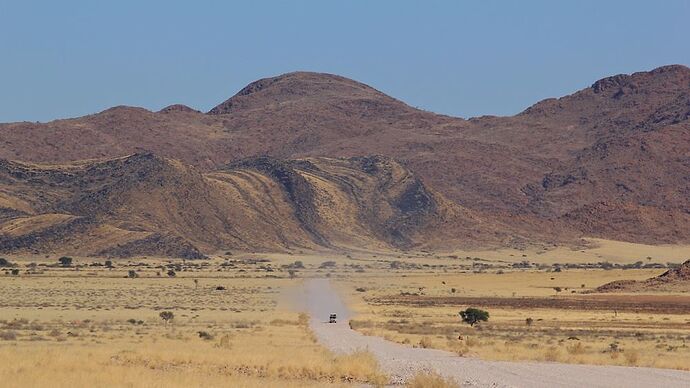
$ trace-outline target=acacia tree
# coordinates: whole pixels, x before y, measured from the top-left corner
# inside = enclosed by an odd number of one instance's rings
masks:
[[[489,317],[489,313],[483,310],[475,308],[470,308],[459,312],[460,318],[461,316],[462,321],[472,326],[481,321],[488,321]]]

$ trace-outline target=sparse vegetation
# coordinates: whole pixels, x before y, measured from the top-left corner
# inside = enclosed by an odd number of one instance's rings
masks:
[[[690,322],[690,309],[679,304],[669,305],[674,299],[665,299],[663,295],[645,298],[633,297],[634,303],[625,308],[631,297],[612,294],[610,301],[602,296],[591,298],[586,294],[565,298],[554,298],[550,278],[554,275],[544,270],[525,272],[507,272],[502,275],[487,273],[446,274],[441,268],[434,273],[421,272],[415,276],[382,277],[367,284],[367,294],[360,294],[353,290],[361,284],[361,280],[354,279],[343,281],[352,287],[351,296],[358,301],[358,315],[351,322],[353,328],[367,335],[379,336],[398,343],[418,346],[424,337],[430,339],[431,347],[447,350],[463,356],[469,354],[479,358],[516,361],[527,360],[593,364],[631,365],[624,354],[630,351],[637,354],[636,365],[690,370],[690,346],[682,347],[689,340],[682,334],[668,334],[676,327]],[[559,287],[580,290],[584,278],[591,284],[603,284],[620,276],[646,278],[656,273],[642,268],[638,275],[615,268],[609,271],[599,270],[568,270],[558,274]],[[472,300],[483,303],[491,313],[490,321],[474,328],[458,325],[457,304],[471,305]],[[553,299],[566,302],[572,298],[588,300],[585,305],[570,305],[559,302],[549,305]],[[647,327],[646,332],[633,333],[628,330],[636,322],[641,322]],[[459,294],[448,293],[447,285],[462,285]],[[663,305],[675,309],[667,314],[653,313]],[[616,341],[617,351],[611,352],[608,345]],[[540,316],[531,315],[536,307]],[[596,309],[591,305],[596,300]]]
[[[164,311],[159,314],[160,317],[166,324],[170,322],[174,319],[174,313],[170,311]]]
[[[6,341],[13,341],[17,339],[17,335],[16,332],[10,330],[8,331],[0,331],[0,339]]]
[[[172,369],[182,377],[200,373],[213,382],[222,377],[208,370],[220,366],[234,374],[224,377],[223,384],[238,384],[238,377],[256,384],[322,386],[326,383],[376,385],[375,381],[385,381],[370,354],[347,360],[324,351],[314,340],[308,329],[309,317],[276,310],[275,299],[284,287],[297,287],[301,282],[287,280],[287,264],[294,263],[295,256],[269,256],[276,275],[260,270],[269,259],[239,256],[243,259],[220,259],[216,261],[189,261],[176,276],[167,280],[155,279],[155,272],[177,271],[175,261],[151,262],[132,260],[119,262],[117,276],[104,265],[79,260],[80,272],[56,268],[54,255],[31,266],[22,257],[17,267],[39,272],[39,276],[1,277],[13,291],[9,299],[15,307],[41,306],[30,319],[2,320],[4,309],[0,308],[0,333],[14,332],[14,339],[5,340],[14,349],[0,348],[0,357],[43,357],[28,345],[38,340],[46,350],[56,343],[83,357],[99,362],[99,369],[126,377],[142,361],[155,368],[137,378],[168,379]],[[690,321],[686,313],[638,313],[617,306],[617,318],[607,305],[598,310],[559,309],[544,302],[586,298],[587,294],[564,297],[554,297],[554,282],[564,290],[579,289],[584,280],[593,287],[620,276],[644,278],[661,271],[613,269],[609,271],[568,269],[557,275],[533,264],[527,269],[501,266],[505,273],[498,276],[496,264],[485,273],[472,273],[473,260],[455,259],[451,262],[409,260],[391,277],[389,261],[382,259],[367,261],[359,258],[357,263],[339,262],[331,282],[352,299],[357,315],[350,322],[355,330],[413,347],[445,349],[464,357],[487,359],[524,360],[687,368],[690,351],[684,344],[688,339],[674,330]],[[481,325],[460,325],[457,305],[479,307],[491,312],[491,320]],[[324,276],[327,271],[319,271],[323,258],[305,257],[303,277]],[[40,367],[57,375],[63,373],[52,360]],[[305,370],[286,380],[286,370],[299,366]],[[131,269],[142,278],[133,282],[124,279]],[[635,332],[628,330],[639,319],[646,328]],[[260,374],[244,375],[244,367],[264,371]],[[366,280],[353,274],[359,268],[367,270]],[[159,314],[174,311],[174,319],[166,321]],[[176,362],[182,359],[187,360],[182,370]],[[617,351],[611,352],[609,344],[616,342]],[[88,362],[75,368],[82,370],[92,364]],[[177,358],[167,355],[174,346]],[[504,305],[510,301],[526,304]],[[56,312],[67,317],[56,319]],[[0,367],[0,378],[7,376]]]

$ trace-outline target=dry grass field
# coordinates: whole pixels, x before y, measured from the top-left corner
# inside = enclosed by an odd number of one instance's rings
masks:
[[[304,276],[332,276],[356,313],[351,326],[365,334],[380,336],[399,343],[450,350],[464,356],[493,360],[531,360],[589,364],[642,366],[690,370],[690,294],[686,291],[643,294],[594,294],[594,288],[616,280],[642,280],[659,275],[667,269],[652,266],[683,262],[690,254],[687,246],[654,246],[590,239],[593,248],[582,250],[560,247],[549,250],[504,250],[442,253],[426,252],[409,253],[397,252],[354,253],[329,259],[320,254],[299,256],[306,268],[301,271]],[[477,307],[490,311],[490,321],[474,327],[461,323],[458,312],[468,307]],[[275,255],[271,259],[286,264],[295,258],[291,256]],[[324,266],[324,260],[336,261],[338,265]]]
[[[251,387],[268,386],[336,386],[366,383],[376,385],[387,381],[370,354],[362,353],[337,357],[316,343],[308,327],[308,317],[290,309],[280,301],[283,290],[299,286],[300,280],[282,276],[268,277],[255,271],[262,263],[221,261],[176,263],[149,261],[143,262],[116,262],[114,269],[104,268],[98,260],[76,260],[71,268],[46,267],[40,264],[55,263],[53,259],[25,269],[27,262],[19,262],[20,274],[0,276],[0,377],[3,387],[43,387],[144,386],[148,387],[231,386]],[[173,312],[174,318],[166,322],[159,315],[165,311]],[[136,271],[136,278],[129,278],[129,271]],[[175,271],[174,276],[168,276],[167,271]]]
[[[685,250],[666,257],[663,250],[646,252],[651,258],[633,266],[639,256],[607,257],[613,265],[602,269],[601,249],[577,251],[561,248],[548,253],[550,260],[539,262],[540,251],[425,252],[353,251],[346,253],[296,252],[292,254],[222,253],[210,260],[186,261],[156,259],[114,260],[110,269],[105,259],[75,257],[70,266],[62,267],[56,256],[7,257],[13,266],[0,271],[0,379],[6,387],[177,386],[319,386],[378,385],[388,382],[372,355],[364,352],[348,356],[335,355],[317,344],[308,326],[308,319],[292,301],[304,277],[330,277],[348,300],[355,315],[350,324],[355,330],[411,346],[447,349],[461,356],[495,360],[533,360],[591,364],[636,365],[690,370],[690,294],[681,292],[640,295],[590,293],[599,285],[621,279],[643,280],[665,271],[651,265],[679,262]],[[470,306],[490,311],[490,321],[471,327],[461,322],[457,312]],[[409,384],[446,384],[433,376],[419,376]],[[162,320],[161,313],[170,311],[175,316],[169,321]]]
[[[422,273],[400,270],[381,276],[372,275],[364,279],[340,279],[340,286],[357,313],[350,325],[364,334],[380,336],[389,340],[412,346],[445,349],[463,356],[494,360],[531,360],[589,364],[641,366],[690,370],[690,294],[623,295],[587,294],[590,289],[613,280],[622,279],[644,279],[660,274],[660,270],[564,270],[559,272],[531,270],[509,270],[486,273]],[[462,323],[458,313],[470,306],[490,311],[489,321],[473,327]]]

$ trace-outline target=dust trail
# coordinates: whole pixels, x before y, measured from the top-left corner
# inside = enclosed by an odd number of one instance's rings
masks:
[[[321,322],[327,321],[330,314],[335,313],[340,321],[345,322],[351,317],[351,312],[344,303],[337,292],[332,286],[328,279],[320,278],[306,280],[304,286],[304,297],[305,309],[312,315],[312,319]]]
[[[329,280],[324,278],[310,278],[297,280],[291,285],[282,289],[277,301],[277,306],[278,310],[305,312],[310,314],[311,318],[319,322],[324,322],[328,321],[329,315],[333,313],[337,314],[339,320],[343,322],[347,322],[351,316],[351,312],[341,299],[338,293],[331,284]]]
[[[285,287],[282,287],[277,299],[277,309],[282,311],[303,312],[308,312],[306,301],[306,292],[303,281],[296,279],[293,284]]]

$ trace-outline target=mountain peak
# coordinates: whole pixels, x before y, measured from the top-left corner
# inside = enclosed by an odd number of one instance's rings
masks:
[[[256,108],[270,104],[279,104],[298,100],[333,99],[382,98],[394,101],[395,100],[369,86],[345,77],[326,73],[296,71],[273,77],[260,79],[247,85],[232,97],[210,110],[208,114],[227,114],[241,109]]]
[[[618,89],[628,86],[635,88],[640,87],[654,88],[659,83],[663,83],[667,81],[682,83],[683,80],[690,81],[690,68],[682,65],[669,65],[656,68],[650,71],[637,72],[632,74],[620,74],[603,78],[595,82],[591,87],[595,94],[611,89]]]
[[[158,113],[165,113],[163,114],[179,112],[190,113],[199,113],[201,112],[197,110],[190,107],[186,105],[180,104],[174,104],[165,107],[158,111]]]

